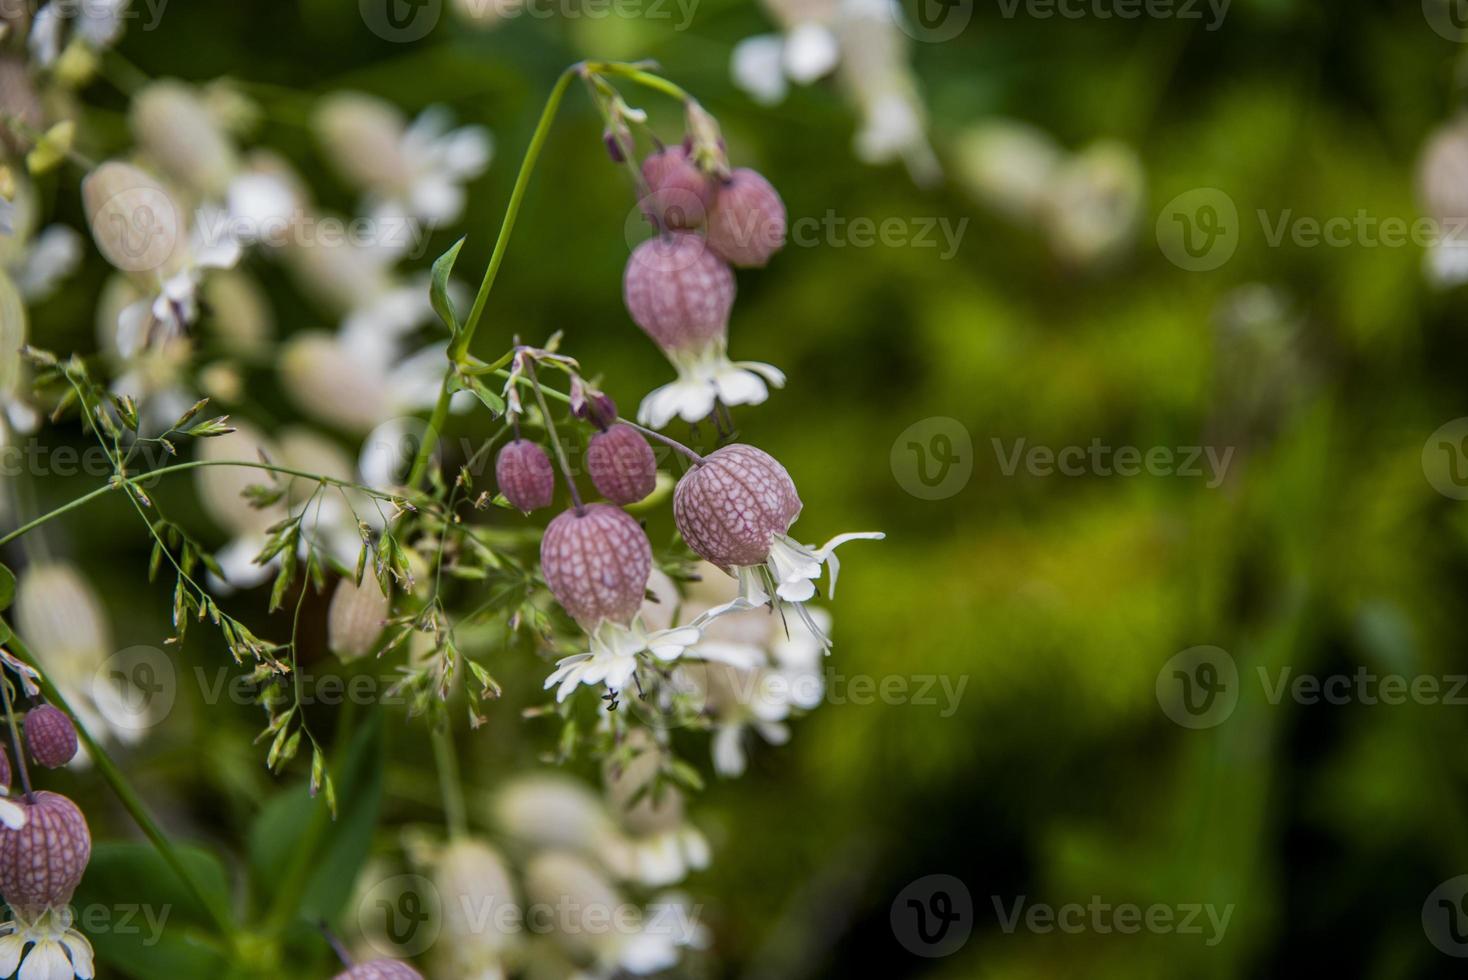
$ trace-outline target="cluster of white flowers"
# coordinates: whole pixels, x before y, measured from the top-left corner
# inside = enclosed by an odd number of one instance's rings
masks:
[[[731,62],[734,81],[759,102],[775,105],[787,96],[790,81],[804,86],[834,73],[861,116],[861,126],[855,137],[855,149],[860,159],[878,164],[902,160],[916,180],[925,184],[937,178],[940,168],[926,135],[926,114],[908,61],[907,36],[900,27],[903,14],[895,0],[765,0],[765,5],[782,31],[749,37],[736,46]]]

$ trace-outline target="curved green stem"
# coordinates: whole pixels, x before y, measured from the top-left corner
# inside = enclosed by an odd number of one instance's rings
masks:
[[[129,478],[115,479],[104,485],[24,524],[0,538],[0,547],[64,514],[125,486],[139,486],[158,477],[195,469],[219,466],[238,466],[299,477],[334,486],[361,491],[383,499],[393,499],[393,496],[363,485],[301,470],[256,461],[238,460],[194,460],[163,467]]]
[[[47,700],[70,716],[82,742],[99,772],[142,832],[226,938],[233,942],[238,938],[237,929],[228,908],[201,887],[120,769],[92,735],[61,693],[46,677],[34,655],[19,637],[13,633],[5,643],[14,655],[41,673],[38,683]]]

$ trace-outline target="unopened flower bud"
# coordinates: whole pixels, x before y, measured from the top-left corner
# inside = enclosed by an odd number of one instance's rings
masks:
[[[78,735],[72,720],[61,710],[49,704],[44,704],[30,710],[24,718],[24,735],[31,755],[37,763],[47,768],[55,769],[66,765],[76,756],[78,749]]]
[[[688,154],[693,163],[704,172],[722,180],[730,174],[720,127],[716,119],[694,100],[686,104],[685,121],[687,136],[686,141]]]
[[[573,416],[591,423],[604,430],[615,422],[618,416],[618,410],[615,401],[607,394],[588,387],[578,376],[572,379],[570,394],[570,406]]]
[[[52,792],[39,791],[32,801],[21,801],[28,819],[21,829],[0,831],[0,895],[23,919],[32,920],[46,910],[68,904],[87,867],[91,852],[91,838],[84,815],[69,798]]]
[[[621,138],[619,134],[611,129],[605,129],[603,135],[603,141],[609,156],[613,163],[620,164],[625,162],[626,158],[620,142]]]
[[[696,166],[683,147],[675,145],[647,156],[641,170],[650,194],[642,201],[644,209],[658,222],[657,230],[697,228],[702,225],[714,204],[717,187],[709,175]]]
[[[138,168],[120,162],[106,162],[82,181],[83,202],[94,240],[109,262],[121,271],[134,273],[164,272],[188,246],[183,215],[163,186]]]
[[[773,536],[786,533],[799,515],[802,505],[790,475],[780,463],[762,450],[743,444],[731,444],[706,455],[703,464],[692,468],[678,483],[674,496],[675,521],[688,546],[703,558],[723,568],[761,565],[769,555]]]
[[[785,207],[774,187],[755,170],[740,168],[733,171],[728,183],[721,187],[708,220],[707,239],[709,248],[736,267],[762,267],[785,243],[787,220]]]
[[[377,960],[366,963],[359,964],[337,975],[333,980],[423,980],[422,975],[408,964],[393,960]]]
[[[344,662],[350,662],[374,652],[390,611],[390,600],[383,593],[376,579],[370,575],[365,575],[360,585],[351,577],[343,578],[338,584],[331,601],[328,614],[328,637],[330,649]]]
[[[631,254],[624,275],[624,301],[635,323],[665,350],[696,349],[725,334],[735,295],[735,282],[729,266],[712,251],[701,237],[687,231],[664,236],[656,236],[641,243]]]
[[[496,478],[500,491],[513,506],[525,513],[549,506],[553,499],[555,484],[554,470],[547,454],[538,444],[526,440],[516,439],[501,449],[496,459]]]
[[[547,527],[541,542],[540,554],[543,579],[562,606],[583,627],[592,631],[603,619],[627,625],[641,605],[652,568],[651,544],[639,523],[617,507],[607,504],[590,504],[579,513],[572,508],[557,516]]]
[[[593,436],[588,443],[586,454],[587,469],[594,485],[603,496],[614,503],[626,505],[645,499],[655,489],[657,473],[656,461],[651,448],[641,433],[626,423],[618,423]]]
[[[168,176],[208,196],[221,197],[238,168],[236,153],[204,101],[188,85],[172,80],[161,80],[150,84],[134,96],[131,112],[131,124],[138,141]]]
[[[1464,219],[1468,219],[1468,119],[1460,118],[1435,131],[1424,148],[1418,168],[1418,189],[1423,208],[1429,216],[1448,227],[1448,232],[1459,232]]]

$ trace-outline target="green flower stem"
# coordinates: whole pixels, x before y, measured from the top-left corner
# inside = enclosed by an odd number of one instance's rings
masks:
[[[547,100],[521,163],[492,254],[469,314],[447,349],[450,366],[429,419],[428,427],[410,470],[409,487],[416,487],[426,473],[431,456],[447,418],[455,374],[466,359],[474,336],[481,321],[492,288],[504,259],[513,230],[539,156],[569,85],[575,78],[599,75],[620,77],[664,93],[685,103],[694,101],[686,91],[672,82],[645,70],[649,63],[581,62],[566,68],[558,78]]]
[[[577,514],[581,515],[584,511],[584,506],[574,480],[568,460],[546,402],[535,370],[533,357],[527,357],[525,363],[529,381],[542,416],[546,430],[570,494]]]
[[[467,808],[462,788],[451,724],[446,721],[442,728],[435,726],[431,729],[431,740],[439,776],[439,782],[445,813],[446,822],[451,839],[457,840],[468,836],[468,823]]]
[[[228,940],[235,943],[240,935],[226,904],[207,894],[195,879],[163,831],[158,825],[127,778],[67,703],[64,697],[42,672],[38,683],[47,700],[71,717],[80,739],[100,773],[139,828]],[[20,638],[13,633],[5,644],[16,657],[41,672],[42,668],[33,654]]]
[[[588,73],[624,78],[634,83],[660,92],[685,103],[696,101],[687,91],[669,80],[644,69],[654,66],[654,62],[629,63],[615,62],[587,62],[584,67]]]
[[[16,766],[22,789],[27,800],[34,803],[34,794],[24,753],[19,729],[13,707],[9,680],[0,676],[0,698],[3,698],[3,705],[12,748],[16,761]]]
[[[298,477],[347,489],[354,489],[384,499],[394,499],[393,496],[363,485],[301,470],[256,461],[238,460],[196,460],[170,465],[129,478],[119,479],[115,478],[106,484],[47,513],[24,524],[0,538],[0,547],[19,538],[30,531],[88,503],[126,486],[142,487],[144,483],[166,475],[197,469],[218,466],[238,466]]]

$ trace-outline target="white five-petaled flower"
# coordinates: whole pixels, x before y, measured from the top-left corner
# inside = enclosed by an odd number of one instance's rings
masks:
[[[581,684],[592,686],[603,685],[614,695],[624,689],[633,678],[645,652],[664,664],[674,662],[702,639],[704,626],[721,616],[736,610],[751,608],[750,603],[741,597],[707,611],[685,626],[648,630],[640,612],[627,626],[605,619],[589,633],[591,651],[561,659],[544,684],[545,690],[558,685],[556,695],[557,701],[563,701]],[[720,648],[711,648],[707,660],[721,656]]]
[[[768,397],[768,387],[782,388],[786,380],[783,372],[768,363],[749,361],[731,361],[726,352],[726,342],[721,338],[701,349],[664,351],[678,373],[678,379],[649,393],[639,406],[638,419],[641,424],[653,428],[663,428],[675,417],[695,423],[708,417],[714,410],[717,401],[729,406],[762,404]]]
[[[90,980],[94,976],[93,951],[89,942],[82,933],[72,927],[72,914],[69,908],[47,909],[32,923],[18,918],[0,925],[0,976],[9,977],[18,974],[19,980]]]
[[[193,226],[187,251],[175,268],[160,276],[156,293],[125,308],[120,314],[117,338],[119,353],[126,358],[153,344],[187,334],[199,315],[198,290],[206,270],[233,268],[241,259],[242,249],[238,241],[229,236],[218,236],[209,230],[224,227],[224,222],[215,220],[211,209],[201,209]]]

